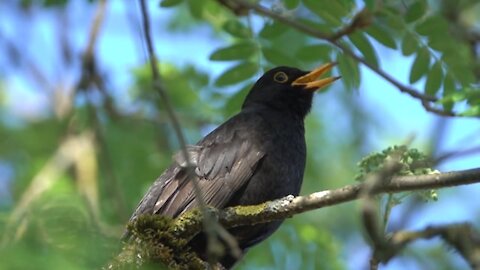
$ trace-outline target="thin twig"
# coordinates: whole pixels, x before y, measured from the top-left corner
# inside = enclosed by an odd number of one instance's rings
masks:
[[[106,11],[106,4],[107,0],[100,0],[99,3],[98,7],[96,11],[91,29],[89,33],[89,38],[87,44],[87,48],[85,51],[84,55],[90,56],[94,54],[94,50],[97,39],[98,38],[101,26],[104,20],[105,15]]]
[[[435,102],[439,99],[436,97],[420,93],[418,90],[403,84],[398,81],[383,70],[373,65],[360,56],[355,53],[349,48],[338,41],[336,34],[331,35],[318,30],[314,28],[270,10],[260,5],[243,0],[227,1],[223,0],[218,2],[228,8],[232,8],[233,5],[237,9],[246,10],[244,9],[252,10],[259,14],[273,19],[284,24],[309,35],[326,41],[338,48],[344,53],[358,62],[361,63],[396,87],[402,92],[406,93],[415,98],[420,100],[427,111],[444,116],[456,116],[456,114],[433,107],[429,102]]]
[[[26,72],[24,72],[31,75],[32,81],[45,91],[51,92],[54,88],[52,84],[49,81],[43,69],[39,66],[33,60],[33,58],[28,55],[27,50],[25,50],[18,44],[12,40],[4,33],[0,31],[0,38],[1,42],[0,45],[4,45],[5,49],[3,54],[10,63],[8,63],[10,66],[15,67],[17,66],[21,68],[25,66]]]
[[[438,115],[451,117],[458,116],[454,112],[442,110],[443,109],[435,108],[429,101],[425,100],[422,100],[422,105],[425,109],[426,111],[434,113]]]
[[[367,176],[363,186],[361,194],[362,204],[361,214],[365,230],[368,236],[371,241],[371,245],[374,250],[370,263],[370,269],[377,269],[379,264],[378,255],[379,254],[383,255],[385,252],[389,252],[388,246],[388,242],[385,236],[385,231],[386,221],[383,228],[379,222],[377,201],[374,197],[376,189],[384,183],[382,182],[388,182],[390,178],[397,174],[402,167],[400,161],[403,151],[398,151],[391,155],[385,162],[380,171]],[[392,196],[391,192],[389,195]]]
[[[463,150],[456,150],[449,152],[447,152],[441,155],[434,159],[434,164],[438,164],[443,162],[448,159],[455,158],[463,157],[465,156],[477,154],[480,154],[480,145],[467,149]]]
[[[105,17],[107,5],[107,0],[100,0],[96,10],[92,24],[90,28],[86,45],[82,55],[82,66],[80,79],[76,84],[75,91],[77,91],[94,87],[100,92],[105,95],[105,100],[110,99],[105,88],[103,77],[99,72],[96,64],[95,49]],[[93,128],[95,132],[95,137],[104,156],[103,160],[106,166],[106,179],[110,187],[109,191],[112,196],[117,214],[121,218],[126,218],[127,212],[125,212],[127,203],[121,191],[119,182],[114,172],[113,164],[107,142],[98,119],[97,110],[91,100],[87,100],[90,102],[87,105],[90,117],[93,122]]]
[[[154,51],[152,38],[150,32],[150,24],[148,12],[146,7],[145,0],[139,0],[142,16],[145,40],[147,47],[153,79],[153,87],[160,96],[169,117],[175,133],[180,145],[182,155],[187,164],[186,168],[192,168],[192,166],[189,154],[187,150],[186,141],[182,131],[177,117],[171,104],[170,98],[163,87],[161,82],[157,59]],[[217,237],[227,238],[225,242],[231,244],[229,247],[234,256],[240,256],[241,252],[235,239],[227,233],[225,233],[220,235],[215,232],[220,231],[218,222],[211,216],[207,210],[207,205],[205,201],[199,185],[195,178],[196,177],[190,177],[195,195],[195,197],[203,214],[203,227],[207,237],[207,247],[209,252],[215,250],[214,245],[221,245]]]
[[[332,34],[330,38],[335,41],[343,37],[351,34],[360,29],[368,27],[371,24],[372,20],[372,15],[367,8],[363,8],[363,9],[356,13],[355,15],[349,24],[343,27],[339,30]]]
[[[376,189],[385,182],[388,182],[390,178],[394,176],[402,167],[400,160],[403,152],[399,151],[391,155],[390,158],[386,159],[380,171],[367,176],[362,188],[361,194],[362,204],[361,215],[365,230],[371,241],[371,245],[375,251],[379,250],[383,250],[387,242],[384,233],[384,228],[379,221],[377,201],[374,197]],[[374,264],[377,260],[372,256],[371,264],[371,268],[375,268],[379,266]]]
[[[459,224],[452,224],[436,226],[429,226],[423,230],[413,231],[399,231],[392,234],[389,240],[390,247],[393,251],[390,257],[384,258],[383,262],[387,262],[395,255],[399,252],[408,244],[419,239],[430,239],[434,237],[439,236],[451,246],[455,248],[458,253],[469,263],[472,269],[479,270],[480,268],[480,234],[475,230],[471,224],[465,223],[461,223]]]
[[[116,175],[114,169],[113,163],[108,145],[98,116],[95,106],[90,99],[87,106],[90,118],[93,123],[93,128],[96,140],[99,144],[101,152],[103,153],[103,160],[105,167],[106,176],[105,179],[109,181],[109,188],[106,189],[108,194],[113,197],[111,199],[115,209],[119,218],[124,219],[128,218],[126,210],[127,210],[127,205],[125,197],[121,191],[120,184]]]

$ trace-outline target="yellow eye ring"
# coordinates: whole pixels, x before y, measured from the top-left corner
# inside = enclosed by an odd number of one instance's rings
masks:
[[[286,73],[281,71],[276,73],[275,72],[274,78],[273,76],[274,81],[281,83],[283,83],[287,82],[289,78],[288,77]]]

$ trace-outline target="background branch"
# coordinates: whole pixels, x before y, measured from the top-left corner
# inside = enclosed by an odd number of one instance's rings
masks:
[[[240,9],[244,15],[245,11],[251,10],[259,14],[273,19],[289,26],[292,28],[316,38],[324,40],[335,46],[348,56],[364,65],[390,83],[396,87],[402,92],[406,93],[415,98],[420,100],[423,106],[427,111],[444,116],[456,116],[456,114],[433,107],[431,102],[435,102],[438,100],[436,97],[420,93],[420,91],[401,83],[386,72],[378,67],[376,67],[338,41],[339,38],[354,31],[354,30],[359,28],[359,24],[364,28],[364,23],[355,24],[355,19],[350,26],[337,33],[329,34],[323,32],[287,17],[279,13],[270,10],[260,5],[241,0],[230,1],[228,0],[219,1],[219,3],[232,10],[235,14],[239,14]],[[369,16],[367,12],[360,12],[361,16],[357,17],[362,19],[362,22],[366,21],[365,17]]]
[[[413,231],[399,231],[392,234],[388,241],[389,256],[378,258],[378,252],[376,257],[383,262],[386,262],[403,249],[407,244],[420,239],[430,239],[439,236],[445,242],[455,249],[470,265],[471,269],[478,270],[480,269],[480,235],[469,223],[463,223],[459,224],[452,224],[436,226],[429,226],[423,230]]]
[[[159,95],[169,117],[176,136],[179,142],[183,158],[186,162],[186,168],[193,168],[187,148],[186,141],[169,97],[162,84],[157,60],[154,50],[153,43],[150,32],[150,24],[148,12],[146,5],[145,0],[140,0],[140,5],[142,16],[145,40],[146,43],[153,80],[153,87]],[[192,182],[195,195],[195,201],[196,199],[203,214],[202,222],[204,231],[207,237],[207,253],[211,264],[215,263],[215,258],[219,257],[224,251],[223,246],[217,237],[224,239],[234,257],[239,257],[241,252],[235,239],[212,218],[207,211],[207,206],[198,183],[195,177],[189,177],[190,181]],[[191,169],[189,173],[194,173]]]

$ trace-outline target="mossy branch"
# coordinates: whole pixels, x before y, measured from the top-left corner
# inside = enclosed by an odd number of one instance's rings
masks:
[[[139,266],[151,261],[160,262],[170,267],[179,268],[202,269],[207,265],[188,249],[187,242],[202,230],[203,214],[198,210],[194,210],[184,214],[176,219],[170,219],[159,216],[142,216],[130,225],[134,240],[127,243],[120,254],[106,269],[123,269],[135,266]],[[317,192],[304,196],[289,196],[257,205],[229,207],[221,210],[212,208],[207,212],[226,228],[263,223],[288,218],[300,213],[358,199],[364,183],[359,183],[336,189]],[[395,193],[427,189],[436,189],[480,182],[480,168],[468,170],[420,175],[395,176],[390,179],[385,179],[371,192],[375,194],[388,193]]]

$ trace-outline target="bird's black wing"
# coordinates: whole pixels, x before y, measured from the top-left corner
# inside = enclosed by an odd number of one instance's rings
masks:
[[[250,180],[257,166],[265,154],[260,145],[254,138],[251,125],[244,125],[245,117],[231,119],[208,135],[196,145],[187,147],[193,168],[189,169],[181,152],[174,156],[175,162],[156,180],[138,206],[131,219],[132,220],[142,214],[159,214],[174,217],[197,206],[196,196],[193,187],[192,179],[197,181],[204,199],[207,204],[217,208],[225,207],[236,192]]]

